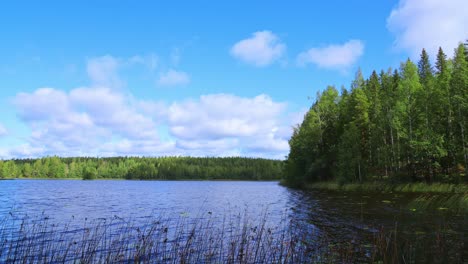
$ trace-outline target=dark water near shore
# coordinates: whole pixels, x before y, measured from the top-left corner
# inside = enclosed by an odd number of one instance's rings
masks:
[[[422,211],[407,204],[415,197],[410,194],[367,194],[315,191],[306,192],[286,188],[275,182],[207,181],[111,181],[43,180],[14,180],[0,182],[0,219],[47,216],[50,223],[66,223],[79,226],[85,221],[116,218],[131,219],[136,225],[161,216],[171,219],[186,218],[201,219],[208,214],[215,219],[229,218],[242,214],[254,220],[266,218],[267,225],[276,226],[293,219],[299,229],[317,236],[323,236],[333,243],[348,242],[363,245],[371,244],[373,235],[381,230],[398,230],[399,243],[409,243],[418,250],[418,254],[438,254],[432,250],[435,239],[443,239],[440,245],[448,248],[443,253],[452,255],[458,260],[463,253],[467,231],[466,215],[442,208]]]

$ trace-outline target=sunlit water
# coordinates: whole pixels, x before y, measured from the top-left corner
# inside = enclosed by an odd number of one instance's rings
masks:
[[[255,217],[262,212],[266,212],[275,220],[284,215],[286,210],[292,206],[291,192],[286,188],[279,186],[277,182],[204,181],[119,181],[107,180],[103,181],[55,180],[14,180],[14,181],[0,181],[0,214],[5,215],[11,212],[18,216],[32,216],[46,214],[52,221],[63,222],[72,219],[85,220],[100,219],[117,217],[134,220],[158,217],[162,214],[167,217],[196,217],[208,212],[215,216],[223,216],[227,214],[245,214]]]

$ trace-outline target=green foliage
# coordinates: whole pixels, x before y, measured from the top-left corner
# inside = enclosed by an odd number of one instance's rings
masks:
[[[444,52],[439,48],[434,70],[431,64],[427,53],[424,49],[417,65],[409,59],[401,64],[400,70],[374,71],[366,81],[359,69],[349,91],[343,88],[340,96],[333,87],[328,87],[322,94],[318,94],[317,98],[299,126],[295,128],[290,143],[290,151],[284,166],[284,182],[292,186],[303,186],[308,183],[329,180],[342,184],[348,183],[387,179],[393,182],[453,182],[468,181],[467,171],[468,165],[467,143],[468,89],[468,65],[466,47],[460,43],[452,60],[448,60]]]
[[[3,165],[2,164],[1,169],[0,175],[1,173],[1,178],[17,178],[19,177],[21,172],[20,170],[14,161],[11,160],[4,162]]]
[[[339,115],[338,106],[339,95],[337,90],[330,85],[323,93],[317,95],[317,101],[305,116],[301,125],[295,129],[289,143],[291,147],[290,157],[286,163],[286,182],[293,185],[298,182],[319,179],[324,180],[328,178],[331,172],[330,169],[335,160],[330,157],[336,156],[336,149],[327,147],[334,143],[337,133],[337,125]]]
[[[97,175],[97,171],[96,168],[92,167],[85,167],[83,170],[83,180],[91,180],[96,179]]]
[[[225,180],[279,180],[282,172],[283,162],[278,160],[272,160],[256,158],[242,158],[238,157],[216,158],[172,157],[159,157],[155,158],[141,157],[123,157],[101,158],[78,157],[74,158],[60,158],[55,156],[38,159],[29,159],[0,161],[0,178],[80,178],[88,180],[95,179],[125,179],[148,180],[214,179]]]

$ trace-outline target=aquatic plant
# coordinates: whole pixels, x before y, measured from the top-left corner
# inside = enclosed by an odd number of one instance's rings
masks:
[[[86,220],[78,227],[74,221],[62,225],[53,223],[47,216],[32,218],[17,218],[11,214],[0,221],[0,262],[5,263],[336,263],[374,262],[391,263],[405,261],[409,263],[430,258],[425,251],[432,248],[442,251],[436,256],[442,260],[462,260],[462,254],[447,256],[449,239],[444,238],[444,232],[436,230],[436,240],[427,247],[402,239],[396,222],[394,231],[379,229],[371,235],[369,243],[365,244],[355,241],[336,241],[325,233],[306,232],[302,226],[296,222],[282,222],[274,226],[269,225],[265,214],[257,222],[244,215],[237,215],[228,219],[215,217],[209,212],[205,215],[194,219],[186,217],[175,219],[161,217],[141,223],[126,220],[116,216],[112,219]],[[451,244],[450,249],[462,248],[465,246]]]

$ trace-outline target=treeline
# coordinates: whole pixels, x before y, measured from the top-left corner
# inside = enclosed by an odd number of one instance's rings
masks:
[[[250,180],[275,180],[281,178],[282,168],[282,161],[256,158],[242,158],[238,157],[216,158],[174,157],[159,157],[155,158],[143,157],[123,157],[101,158],[84,157],[64,158],[54,156],[37,159],[23,159],[0,161],[0,178],[72,178],[95,179],[125,179],[158,180],[205,179]]]
[[[284,173],[286,182],[291,185],[300,185],[306,182],[334,180],[342,183],[384,178],[391,181],[423,181],[427,182],[442,181],[453,182],[468,181],[467,171],[468,63],[467,44],[458,46],[452,59],[448,59],[443,50],[439,49],[434,68],[424,48],[416,65],[409,59],[401,65],[399,70],[373,71],[369,78],[364,79],[359,69],[349,91],[343,87],[340,94],[334,87],[329,87],[318,96],[315,102],[305,116],[303,122],[296,128],[290,141],[290,152],[285,163]]]

